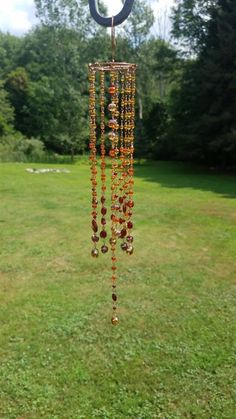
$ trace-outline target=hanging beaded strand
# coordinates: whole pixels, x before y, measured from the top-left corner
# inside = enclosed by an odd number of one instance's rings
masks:
[[[105,170],[106,166],[105,157],[106,152],[105,149],[105,82],[104,71],[101,71],[100,74],[100,137],[101,143],[100,147],[101,153],[101,229],[100,236],[103,240],[103,244],[101,247],[101,253],[107,253],[108,249],[105,240],[107,236],[106,227],[106,219],[107,209],[105,205],[106,199],[105,195],[106,187],[106,177]]]
[[[99,237],[96,233],[98,232],[97,215],[98,215],[97,210],[98,203],[97,194],[97,178],[96,141],[96,105],[95,84],[95,80],[96,74],[94,70],[90,68],[89,77],[89,106],[90,128],[90,141],[89,145],[90,151],[90,164],[91,172],[92,194],[92,226],[93,234],[91,238],[94,246],[90,254],[94,257],[98,257],[99,253],[97,246],[97,242],[99,241]]]
[[[112,130],[110,135],[111,143],[110,156],[112,160],[111,177],[111,234],[110,243],[111,247],[112,277],[112,296],[113,312],[111,320],[112,324],[115,325],[118,323],[117,310],[117,299],[116,284],[117,276],[116,272],[117,268],[116,264],[117,260],[116,255],[116,247],[117,239],[116,235],[117,227],[117,217],[116,213],[117,209],[117,196],[116,192],[117,172],[118,167],[117,163],[118,137],[118,129],[119,127],[117,119],[117,78],[115,72],[111,72],[110,78],[111,82],[109,89],[109,91],[111,102],[108,106],[108,110],[109,110],[112,116],[108,123],[109,127]]]
[[[133,196],[133,182],[134,184],[133,177],[134,171],[133,167],[134,137],[134,105],[135,79],[131,70],[128,75],[127,91],[128,93],[128,105],[127,122],[128,142],[128,146],[127,155],[129,163],[128,164],[127,197],[127,203],[128,209],[126,222],[127,232],[128,232],[126,240],[127,240],[127,247],[126,251],[129,255],[133,254],[134,249],[132,243],[133,243],[132,228],[133,228],[132,213],[134,205]]]
[[[121,77],[121,89],[120,94],[121,92],[120,109],[121,109],[120,114],[120,166],[119,170],[120,174],[119,183],[119,191],[120,217],[119,221],[121,230],[120,231],[120,238],[122,239],[121,248],[123,250],[125,250],[126,245],[125,241],[125,237],[127,233],[124,214],[126,194],[125,196],[125,183],[127,174],[126,171],[125,155],[124,136],[124,128],[125,106],[125,76],[123,71]]]
[[[128,127],[129,105],[128,82],[128,71],[126,71],[124,75],[124,144],[123,151],[124,155],[123,170],[123,209],[124,221],[125,237],[127,234],[127,219],[129,210],[128,205],[128,193],[127,195],[128,181],[129,159],[128,160],[129,144],[129,134]],[[121,245],[121,249],[124,251],[127,251],[128,245],[127,243],[124,239]]]

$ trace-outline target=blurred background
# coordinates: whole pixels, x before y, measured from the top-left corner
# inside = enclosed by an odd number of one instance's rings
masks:
[[[116,60],[138,63],[136,118],[136,157],[170,160],[185,160],[198,162],[210,166],[235,167],[236,157],[236,94],[234,53],[236,38],[236,6],[234,1],[213,0],[206,2],[199,0],[171,0],[165,1],[135,0],[132,13],[126,22],[116,29]],[[53,154],[73,156],[88,152],[88,96],[87,63],[99,60],[110,60],[110,32],[97,25],[90,17],[87,0],[11,0],[0,5],[0,157],[1,161],[36,159],[37,161],[50,155],[53,160]],[[109,1],[99,2],[101,13],[116,14],[122,7],[121,1]]]

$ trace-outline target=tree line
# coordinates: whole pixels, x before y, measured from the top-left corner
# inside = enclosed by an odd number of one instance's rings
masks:
[[[236,62],[235,58],[236,36],[236,4],[234,0],[177,0],[171,14],[172,34],[171,41],[152,35],[151,29],[154,23],[154,16],[152,10],[145,0],[135,0],[133,11],[123,28],[116,33],[116,60],[138,63],[137,85],[136,156],[168,160],[172,159],[200,162],[208,165],[235,166],[236,162]],[[110,60],[110,36],[106,29],[100,27],[92,20],[85,0],[35,0],[37,14],[40,23],[24,36],[18,37],[0,31],[0,159],[22,159],[52,153],[74,155],[88,150],[88,93],[87,66],[89,62]],[[100,1],[100,11],[107,12]]]

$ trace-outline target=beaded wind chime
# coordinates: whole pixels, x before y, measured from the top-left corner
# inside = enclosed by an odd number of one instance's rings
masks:
[[[133,191],[134,182],[133,177],[134,130],[135,108],[135,77],[136,65],[122,62],[114,62],[114,28],[112,24],[112,44],[113,58],[112,62],[89,64],[89,94],[90,150],[91,177],[92,195],[92,223],[91,221],[93,247],[91,251],[92,257],[96,258],[101,254],[111,251],[111,275],[112,297],[112,316],[111,321],[114,326],[118,323],[117,304],[117,248],[131,256],[134,250],[132,233],[133,223],[132,219],[134,206]],[[108,189],[106,172],[109,166],[110,185]],[[110,221],[110,229],[106,228]]]

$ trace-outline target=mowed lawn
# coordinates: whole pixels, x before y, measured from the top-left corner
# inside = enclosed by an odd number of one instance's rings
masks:
[[[80,163],[72,166],[57,166],[71,170],[69,174],[31,174],[24,171],[28,167],[58,167],[49,165],[2,164],[0,168],[1,199],[0,208],[1,261],[0,266],[0,418],[47,418],[84,419],[97,418],[167,419],[188,418],[236,419],[236,176],[220,175],[180,164],[161,162],[137,167],[135,179],[135,253],[131,256],[119,252],[119,327],[111,326],[110,255],[105,255],[95,260],[91,258],[90,197],[90,177],[88,165]]]

